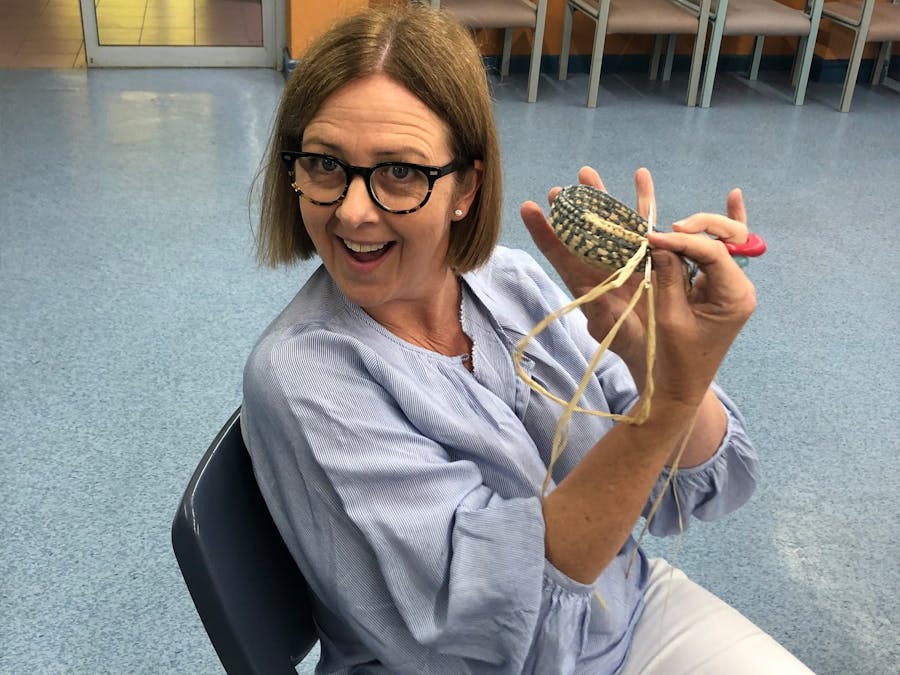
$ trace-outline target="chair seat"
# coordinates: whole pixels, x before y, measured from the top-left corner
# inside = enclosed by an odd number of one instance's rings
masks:
[[[465,25],[473,29],[516,28],[534,28],[536,23],[536,13],[535,6],[524,0],[442,0],[441,8],[451,11]]]
[[[811,26],[809,18],[800,11],[787,6],[775,0],[729,0],[724,24],[723,35],[807,36]]]
[[[867,42],[880,42],[900,40],[900,5],[895,5],[883,3],[876,3],[873,9],[871,21],[867,38]],[[861,4],[850,2],[826,2],[823,6],[823,14],[848,24],[859,25],[861,14]]]
[[[710,0],[699,0],[696,7],[687,6],[688,0],[683,2],[672,0],[566,0],[564,7],[563,43],[560,58],[559,79],[566,79],[574,13],[581,12],[596,23],[588,88],[588,107],[596,107],[603,54],[606,36],[610,34],[656,35],[656,44],[650,64],[650,79],[655,79],[659,71],[663,36],[669,36],[663,75],[663,81],[670,78],[675,52],[675,35],[691,35],[694,39],[688,83],[687,106],[695,106],[705,46]]]
[[[698,30],[698,18],[690,9],[679,6],[667,0],[663,2],[659,0],[611,0],[606,34],[696,34]],[[599,0],[577,0],[573,3],[583,12],[591,16],[596,20],[599,14]]]
[[[611,34],[657,34],[661,32],[673,34],[696,34],[698,29],[698,18],[692,12],[673,3],[667,2],[660,3],[656,0],[612,0],[607,32]]]

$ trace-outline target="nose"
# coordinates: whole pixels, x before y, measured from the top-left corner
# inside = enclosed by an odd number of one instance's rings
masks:
[[[351,180],[344,198],[339,204],[334,214],[342,221],[347,224],[357,226],[375,219],[379,209],[370,196],[366,186],[364,177],[360,175],[354,175]]]

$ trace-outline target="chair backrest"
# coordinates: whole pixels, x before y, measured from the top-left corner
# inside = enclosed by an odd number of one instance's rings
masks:
[[[547,12],[548,0],[431,0],[432,7],[449,11],[464,25],[473,30],[484,29],[503,29],[504,33],[503,50],[501,60],[501,76],[506,77],[509,73],[513,35],[514,29],[526,28],[533,30],[533,35],[528,77],[527,96],[528,102],[535,102],[537,94],[543,48],[543,39]]]
[[[432,2],[433,7],[449,10],[456,15],[463,24],[473,29],[490,28],[534,28],[537,22],[538,6],[538,1],[524,0],[441,0]]]
[[[257,486],[249,456],[242,440],[239,407],[220,431],[197,467],[187,487],[172,526],[173,548],[187,586],[214,648],[227,672],[263,674],[296,673],[294,668],[318,640],[305,580],[277,531]]]
[[[844,113],[849,111],[866,42],[878,42],[882,43],[872,74],[872,84],[881,83],[893,42],[900,40],[900,2],[893,0],[889,2],[877,2],[873,0],[854,0],[825,2],[822,12],[822,16],[853,31],[854,38],[847,70],[844,81],[839,110]]]
[[[900,38],[900,12],[897,8],[900,0],[892,0],[888,2],[875,2],[875,0],[854,1],[826,2],[824,6],[824,14],[832,20],[861,32],[866,42],[894,41]]]

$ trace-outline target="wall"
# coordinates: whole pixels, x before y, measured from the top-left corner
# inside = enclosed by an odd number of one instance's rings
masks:
[[[293,59],[298,59],[310,44],[336,20],[359,11],[369,5],[368,0],[290,0],[287,4],[288,22],[288,31],[286,37],[286,42]]]

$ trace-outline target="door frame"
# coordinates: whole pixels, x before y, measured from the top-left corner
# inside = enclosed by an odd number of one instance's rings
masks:
[[[285,0],[262,0],[262,20],[263,46],[172,46],[100,45],[94,0],[80,0],[84,36],[85,61],[88,68],[116,67],[260,67],[282,69],[282,54],[285,43]]]

